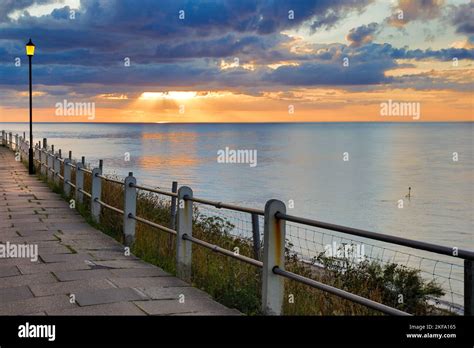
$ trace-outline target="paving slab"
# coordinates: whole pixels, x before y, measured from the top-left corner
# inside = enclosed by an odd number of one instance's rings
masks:
[[[90,279],[86,280],[80,280],[74,281],[60,282],[45,284],[33,284],[29,286],[33,294],[38,297],[62,294],[70,295],[82,291],[103,289],[116,287],[113,283],[105,279]]]
[[[175,287],[190,286],[186,282],[174,277],[135,277],[113,278],[107,278],[118,287],[133,287],[137,288],[158,287]]]
[[[37,274],[23,275],[9,277],[1,278],[0,283],[0,288],[5,288],[26,285],[30,286],[36,284],[48,284],[55,283],[58,281],[52,274],[48,273],[41,273]]]
[[[135,301],[135,304],[148,314],[153,315],[167,315],[189,313],[213,312],[216,315],[236,315],[236,312],[210,299],[205,298],[193,299],[188,299],[184,298],[185,299],[170,300]]]
[[[83,291],[75,292],[76,302],[81,306],[85,306],[102,304],[118,302],[130,301],[143,300],[148,300],[149,298],[138,290],[131,288],[110,288],[108,289],[103,289]]]
[[[0,305],[3,303],[14,301],[23,300],[25,299],[35,297],[29,288],[30,287],[24,286],[20,286],[18,287],[4,288],[0,289]]]
[[[0,265],[0,278],[7,277],[15,276],[20,274],[19,269],[16,267],[18,266],[5,266],[1,267]]]
[[[94,305],[82,307],[63,309],[58,309],[48,310],[47,314],[50,315],[83,316],[88,315],[102,315],[119,316],[128,315],[133,316],[137,316],[148,315],[132,302],[119,302],[117,303],[104,304],[98,305]]]
[[[39,297],[35,297],[24,300],[15,301],[4,303],[0,306],[0,315],[25,315],[29,313],[33,313],[55,309],[77,308],[77,304],[71,304],[68,296],[64,295],[53,295],[55,296]]]

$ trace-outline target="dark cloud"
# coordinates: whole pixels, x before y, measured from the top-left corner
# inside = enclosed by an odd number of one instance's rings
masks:
[[[468,35],[470,41],[474,44],[474,2],[472,1],[467,4],[463,4],[453,8],[451,15],[452,19],[451,23],[456,27],[456,32],[459,33]]]
[[[80,64],[81,56],[83,65],[99,65],[127,57],[132,57],[136,63],[145,63],[158,62],[168,59],[179,59],[209,57],[214,58],[223,58],[236,55],[245,60],[265,60],[269,62],[279,59],[288,59],[289,54],[277,46],[289,39],[280,34],[282,30],[299,27],[304,23],[311,23],[318,28],[329,14],[334,17],[334,23],[340,20],[350,11],[363,9],[372,0],[323,0],[305,1],[283,0],[242,0],[236,1],[218,0],[198,1],[186,0],[168,1],[142,0],[138,3],[133,0],[89,0],[81,2],[81,8],[75,10],[75,19],[70,19],[70,7],[56,8],[50,15],[35,17],[27,15],[20,17],[18,21],[0,24],[0,40],[11,43],[8,48],[10,55],[14,57],[24,50],[24,43],[34,32],[33,39],[42,58],[38,58],[37,64],[56,63],[61,64],[69,59],[72,64]],[[184,10],[184,19],[179,19],[180,10]],[[18,8],[34,2],[30,0]],[[289,18],[289,10],[294,17]]]
[[[329,29],[335,26],[340,20],[344,18],[351,12],[356,11],[360,12],[366,8],[373,0],[345,0],[341,1],[324,1],[318,2],[322,5],[316,9],[318,13],[313,20],[313,22],[311,25],[311,29],[313,32],[321,28]],[[326,6],[329,4],[331,6]]]
[[[364,9],[373,0],[311,0],[305,1],[283,0],[249,0],[229,1],[225,0],[199,1],[186,0],[170,1],[141,0],[138,7],[136,1],[126,0],[101,1],[97,0],[83,2],[88,23],[94,25],[107,25],[118,21],[125,30],[131,30],[142,33],[146,32],[165,37],[172,37],[191,31],[196,35],[204,36],[223,31],[248,32],[263,34],[275,33],[285,29],[296,27],[307,21],[312,21],[312,28],[318,28],[324,25],[333,25],[351,11]],[[184,10],[184,19],[180,20],[178,15],[180,10]],[[293,17],[288,16],[291,10]]]
[[[357,47],[372,41],[376,33],[379,29],[379,24],[374,22],[367,25],[363,25],[359,27],[351,29],[346,38],[350,42],[350,46]]]

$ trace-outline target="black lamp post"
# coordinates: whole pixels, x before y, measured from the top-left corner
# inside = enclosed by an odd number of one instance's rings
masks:
[[[33,146],[32,113],[32,58],[34,54],[35,49],[35,45],[33,43],[30,38],[29,42],[26,45],[26,53],[29,58],[29,96],[30,112],[29,125],[30,129],[29,134],[30,132],[29,151],[29,175],[34,174],[33,151]]]

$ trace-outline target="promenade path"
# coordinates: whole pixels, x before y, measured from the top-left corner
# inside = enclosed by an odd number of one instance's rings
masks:
[[[10,253],[21,244],[38,248],[38,258],[7,258],[0,253],[0,315],[239,315],[237,311],[229,309],[211,299],[209,295],[160,269],[133,256],[125,256],[123,245],[87,224],[79,214],[35,176],[29,176],[24,165],[14,160],[14,153],[0,145],[0,245],[0,250],[5,254],[8,245]]]

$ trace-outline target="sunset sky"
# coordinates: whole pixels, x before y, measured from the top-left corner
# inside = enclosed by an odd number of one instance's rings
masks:
[[[34,121],[61,122],[279,122],[400,121],[413,122],[436,121],[472,121],[474,114],[474,1],[440,0],[327,0],[315,1],[255,0],[194,0],[81,0],[0,0],[0,122],[28,122],[28,60],[24,47],[30,37],[37,47],[33,61]],[[381,115],[381,103],[391,102],[411,102],[420,104],[420,118]],[[95,103],[94,118],[85,115],[57,115],[57,103]]]

